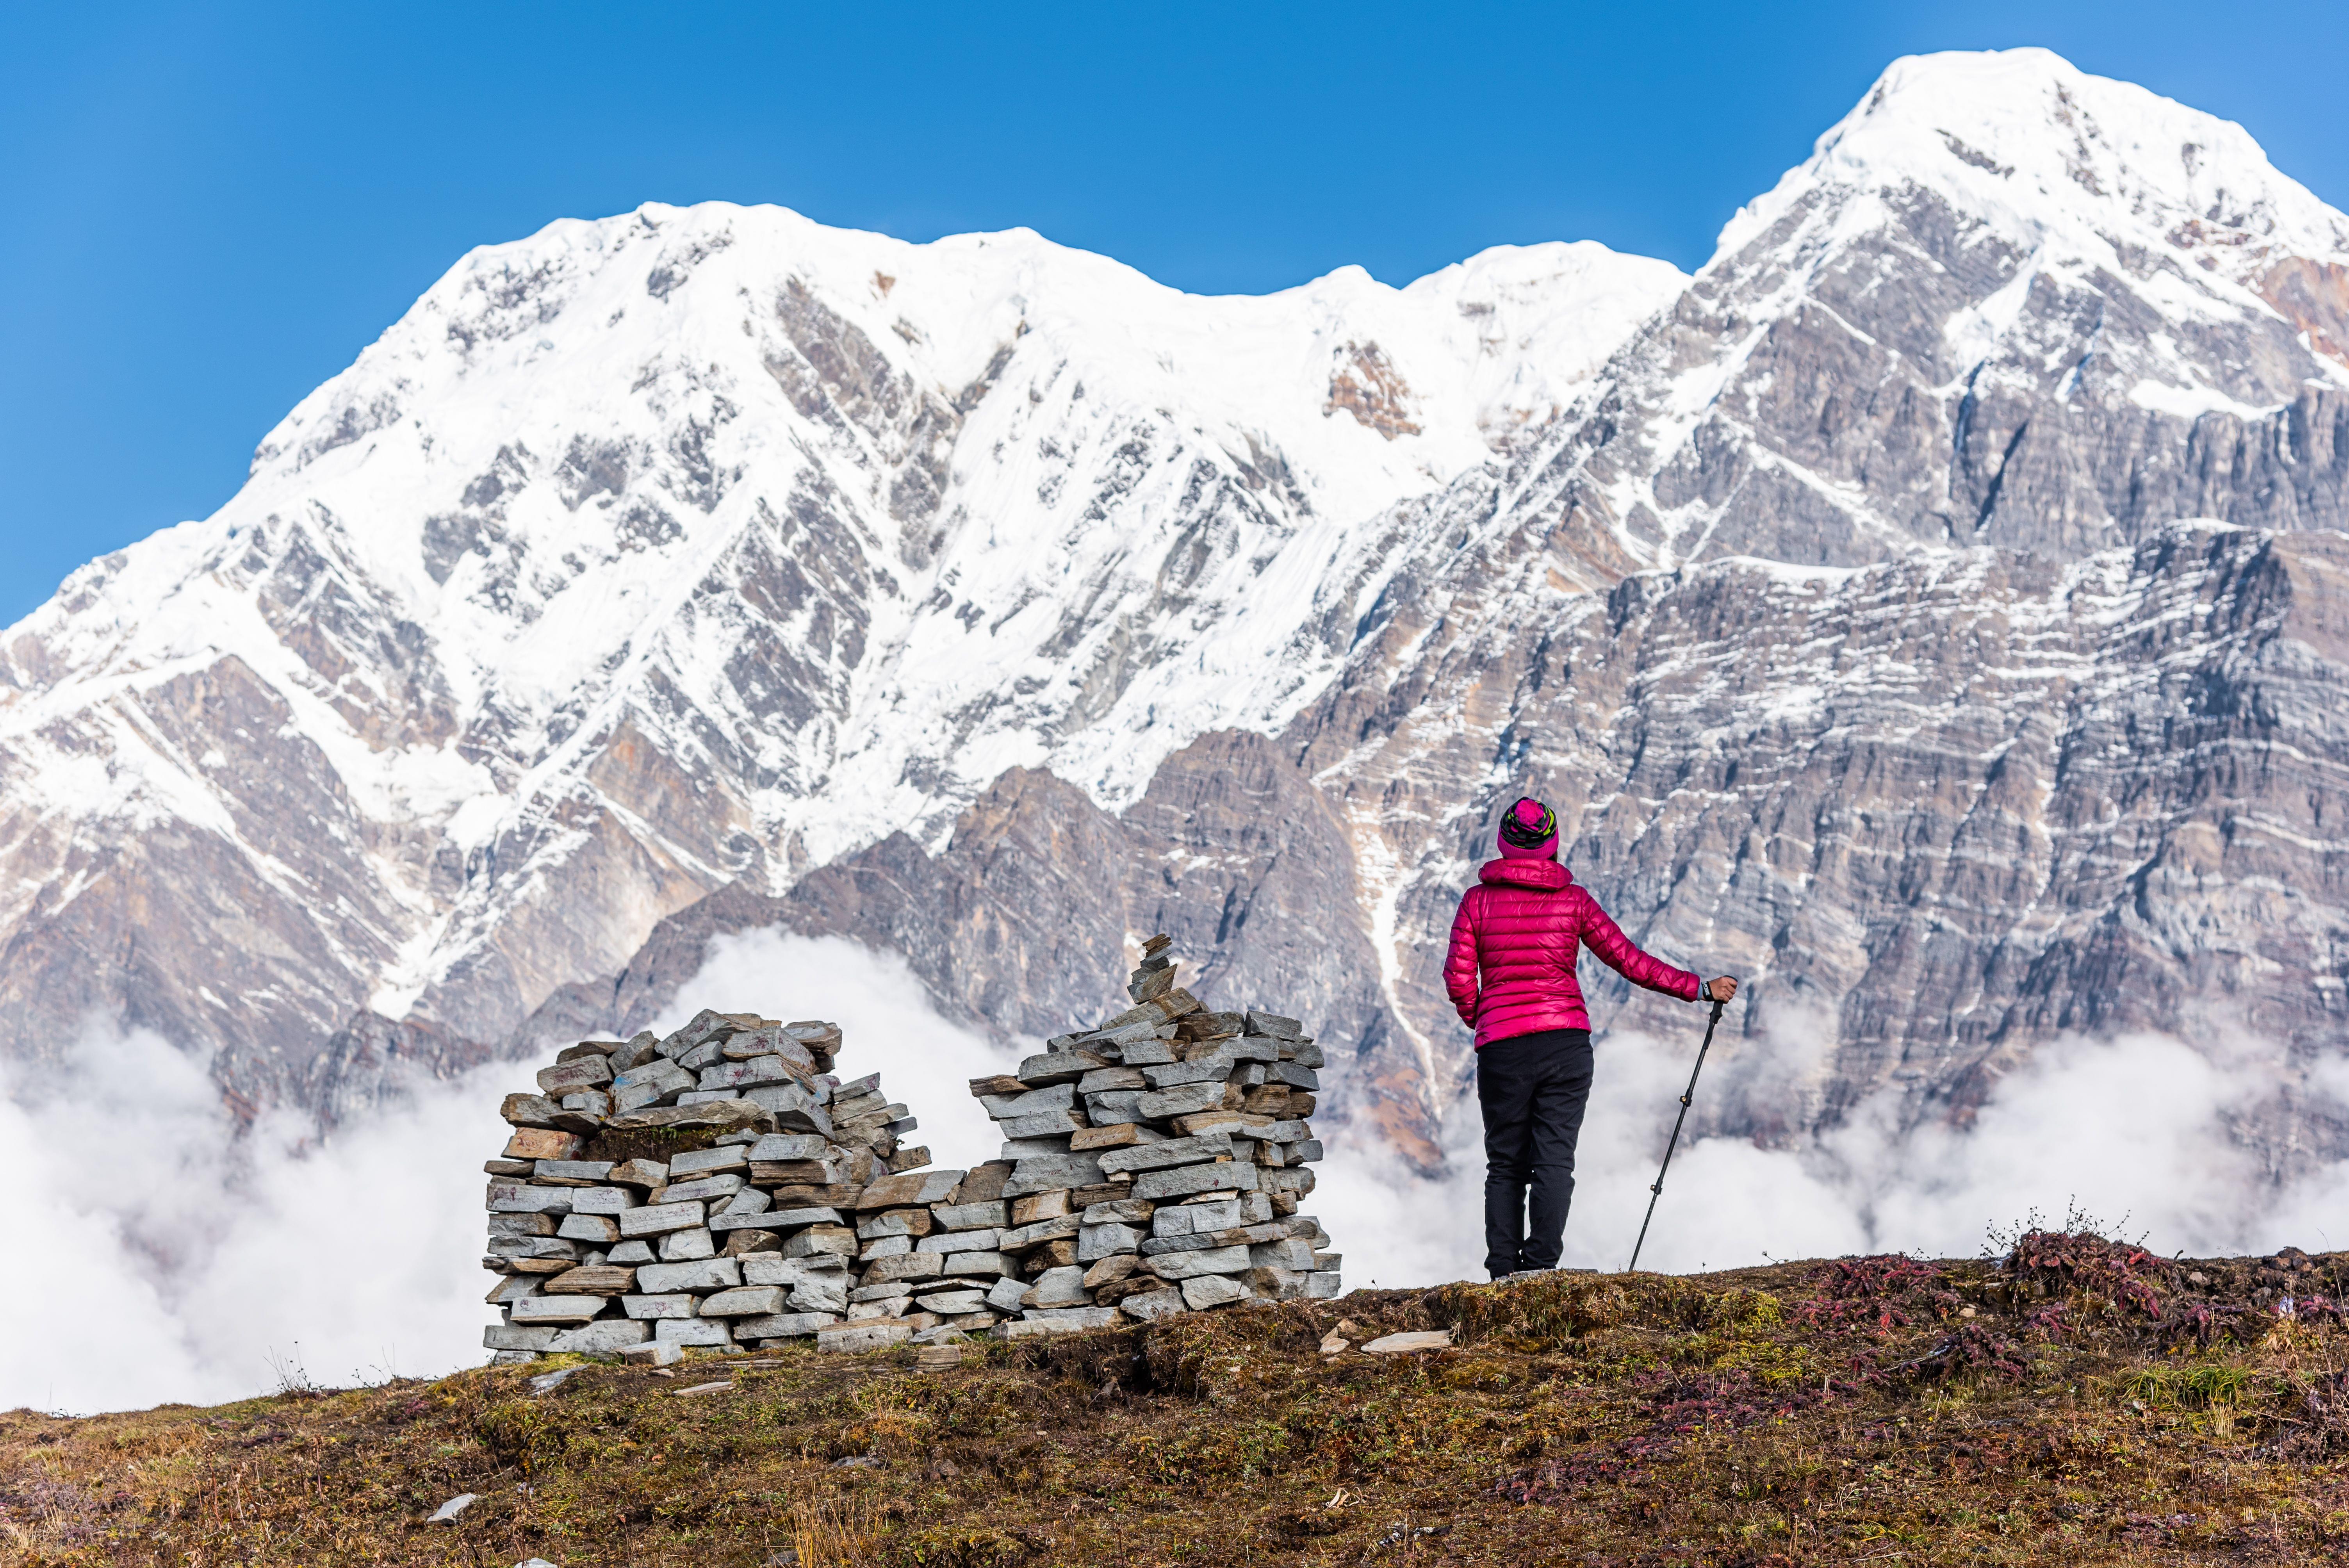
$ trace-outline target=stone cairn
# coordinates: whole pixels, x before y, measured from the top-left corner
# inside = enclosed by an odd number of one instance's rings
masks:
[[[540,1093],[509,1095],[501,1109],[515,1131],[489,1170],[490,1242],[483,1265],[503,1276],[488,1298],[502,1314],[483,1339],[499,1362],[572,1351],[667,1366],[690,1348],[733,1352],[812,1338],[820,1349],[856,1350],[996,1330],[1004,1336],[1066,1332],[1241,1302],[1335,1296],[1340,1262],[1318,1222],[1297,1212],[1322,1150],[1309,1127],[1321,1053],[1294,1020],[1259,1012],[1212,1013],[1178,987],[1164,935],[1152,937],[1129,987],[1136,1006],[1089,1031],[1057,1037],[1017,1071],[970,1084],[1006,1136],[999,1159],[968,1171],[927,1169],[928,1150],[898,1146],[917,1123],[881,1092],[877,1074],[843,1083],[833,1074],[839,1028],[705,1011],[671,1037],[577,1044],[537,1075]]]
[[[483,1340],[500,1362],[573,1350],[668,1365],[687,1347],[727,1349],[804,1336],[840,1323],[849,1311],[858,1241],[850,1218],[865,1194],[886,1195],[892,1180],[935,1185],[926,1149],[898,1146],[917,1122],[882,1093],[877,1074],[843,1083],[831,1072],[842,1033],[829,1022],[790,1023],[705,1011],[670,1037],[574,1045],[536,1075],[540,1093],[508,1095],[501,1112],[514,1130],[500,1157],[488,1161],[489,1244],[483,1265],[503,1276],[487,1299],[502,1312]]]
[[[1241,1302],[1332,1297],[1339,1294],[1340,1259],[1317,1220],[1298,1211],[1315,1181],[1307,1163],[1323,1156],[1309,1127],[1322,1053],[1294,1019],[1257,1011],[1212,1012],[1175,985],[1167,935],[1151,936],[1127,988],[1135,1006],[1085,1032],[1056,1037],[1012,1074],[974,1079],[970,1087],[1006,1136],[999,1162],[965,1179],[999,1187],[1002,1201],[968,1212],[945,1207],[908,1220],[912,1232],[949,1257],[958,1244],[987,1246],[1017,1264],[986,1292],[1010,1335],[1106,1326],[1123,1316],[1145,1320]],[[897,1268],[925,1269],[917,1250]],[[867,1276],[894,1266],[885,1259],[870,1266]]]

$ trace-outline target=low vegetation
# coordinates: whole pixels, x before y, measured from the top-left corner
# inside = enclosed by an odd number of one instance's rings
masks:
[[[233,1405],[66,1419],[21,1410],[0,1418],[0,1558],[30,1564],[514,1563],[537,1555],[566,1568],[871,1564],[957,1568],[1066,1564],[1665,1564],[2321,1562],[2349,1560],[2349,1346],[2344,1256],[2171,1261],[2084,1232],[2030,1231],[1995,1264],[1856,1258],[1692,1277],[1568,1274],[1226,1312],[1131,1329],[969,1347],[954,1367],[907,1350],[691,1361],[672,1375],[592,1363],[546,1387],[542,1365],[334,1392],[301,1387]],[[1450,1348],[1373,1357],[1359,1346],[1388,1332],[1450,1329]],[[427,1522],[446,1500],[478,1494],[453,1523]]]

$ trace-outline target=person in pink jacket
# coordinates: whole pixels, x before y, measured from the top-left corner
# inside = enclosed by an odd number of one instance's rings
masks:
[[[1557,820],[1541,801],[1521,798],[1505,813],[1497,834],[1500,857],[1481,867],[1478,884],[1464,893],[1453,925],[1444,970],[1448,994],[1461,1018],[1475,1031],[1477,1089],[1485,1128],[1485,1268],[1492,1278],[1557,1266],[1574,1185],[1574,1154],[1594,1074],[1588,1017],[1576,975],[1577,950],[1584,944],[1636,985],[1689,1000],[1730,1000],[1738,985],[1733,977],[1706,980],[1655,958],[1632,943],[1557,859]]]

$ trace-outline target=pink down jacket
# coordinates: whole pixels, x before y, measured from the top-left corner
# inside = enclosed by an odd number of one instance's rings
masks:
[[[1506,858],[1489,861],[1479,870],[1479,884],[1464,892],[1453,925],[1444,969],[1447,992],[1461,1018],[1475,1029],[1475,1046],[1538,1031],[1590,1027],[1576,974],[1577,948],[1586,944],[1599,958],[1636,985],[1690,1001],[1699,997],[1701,976],[1665,964],[1635,945],[1563,865],[1550,859]]]

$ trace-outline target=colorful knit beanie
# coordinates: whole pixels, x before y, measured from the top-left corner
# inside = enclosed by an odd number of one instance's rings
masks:
[[[1542,858],[1554,857],[1558,830],[1554,811],[1542,803],[1529,798],[1520,798],[1504,815],[1498,831],[1499,852],[1506,858]]]

